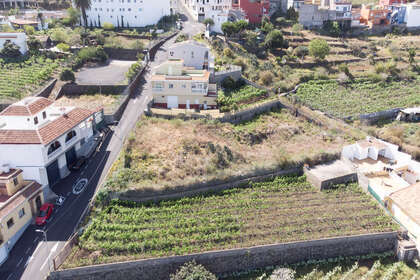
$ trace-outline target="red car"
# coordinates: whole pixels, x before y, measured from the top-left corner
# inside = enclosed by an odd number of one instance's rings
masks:
[[[36,218],[36,225],[37,225],[41,226],[45,224],[47,220],[51,217],[53,211],[54,205],[50,203],[44,203],[41,207],[38,215]]]

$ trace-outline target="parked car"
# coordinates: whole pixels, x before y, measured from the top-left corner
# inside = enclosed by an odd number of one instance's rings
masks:
[[[36,218],[36,225],[40,226],[44,225],[51,216],[53,212],[54,206],[53,204],[49,203],[44,203],[39,209],[40,211],[37,217]]]
[[[80,170],[80,169],[86,162],[86,158],[82,156],[82,157],[79,158],[75,163],[70,166],[70,169],[75,171]]]

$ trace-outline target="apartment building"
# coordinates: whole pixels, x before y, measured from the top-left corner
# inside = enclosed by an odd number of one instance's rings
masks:
[[[24,54],[28,51],[27,42],[27,37],[25,33],[24,32],[14,33],[15,32],[11,33],[0,32],[0,50],[2,50],[6,42],[9,41],[19,46],[19,49],[22,54]]]
[[[182,59],[185,67],[192,67],[196,69],[205,69],[211,72],[214,70],[214,58],[211,53],[209,47],[204,44],[198,42],[194,40],[188,40],[171,45],[167,50],[167,59]]]
[[[44,201],[43,187],[35,181],[25,180],[23,178],[23,171],[20,169],[12,169],[7,165],[0,166],[0,264],[4,262],[8,257],[9,253],[18,240],[22,235],[26,228],[30,225]]]
[[[252,24],[256,24],[261,23],[263,17],[269,16],[270,8],[270,1],[268,0],[233,0],[232,4],[232,8],[235,9],[239,9],[243,11],[245,15],[247,20]]]
[[[116,27],[142,27],[155,24],[164,16],[171,14],[171,2],[168,0],[154,0],[152,6],[151,3],[144,0],[92,0],[90,9],[86,11],[88,19],[88,24],[94,26],[101,26],[105,22],[111,23]]]
[[[152,84],[153,102],[155,107],[164,108],[197,109],[212,109],[217,107],[216,101],[217,95],[217,88],[216,84],[210,84],[210,72],[206,70],[199,70],[192,67],[185,67],[183,59],[169,59],[169,60],[156,67],[152,76]]]
[[[214,25],[210,26],[210,31],[220,33],[222,33],[221,27],[223,23],[229,21],[229,12],[232,8],[232,0],[183,0],[183,3],[195,20],[202,22],[208,18],[213,19]]]

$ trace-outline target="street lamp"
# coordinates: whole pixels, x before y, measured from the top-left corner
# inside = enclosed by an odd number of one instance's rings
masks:
[[[37,229],[35,231],[43,234],[45,243],[46,243],[47,256],[47,260],[49,271],[51,271],[50,258],[50,256],[48,248],[47,236],[47,232],[45,230]]]

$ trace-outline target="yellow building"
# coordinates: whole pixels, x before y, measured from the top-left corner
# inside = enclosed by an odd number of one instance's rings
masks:
[[[44,197],[42,187],[41,185],[34,181],[28,181],[23,179],[22,173],[22,169],[10,169],[6,167],[0,170],[0,264],[6,260],[10,251],[28,226],[30,225],[37,213],[39,208],[44,202]]]
[[[210,72],[206,70],[199,70],[192,67],[185,67],[182,59],[170,59],[155,68],[152,77],[152,89],[154,106],[162,108],[198,109],[215,109],[217,106],[216,102],[217,94],[217,85],[209,83],[210,77]]]

